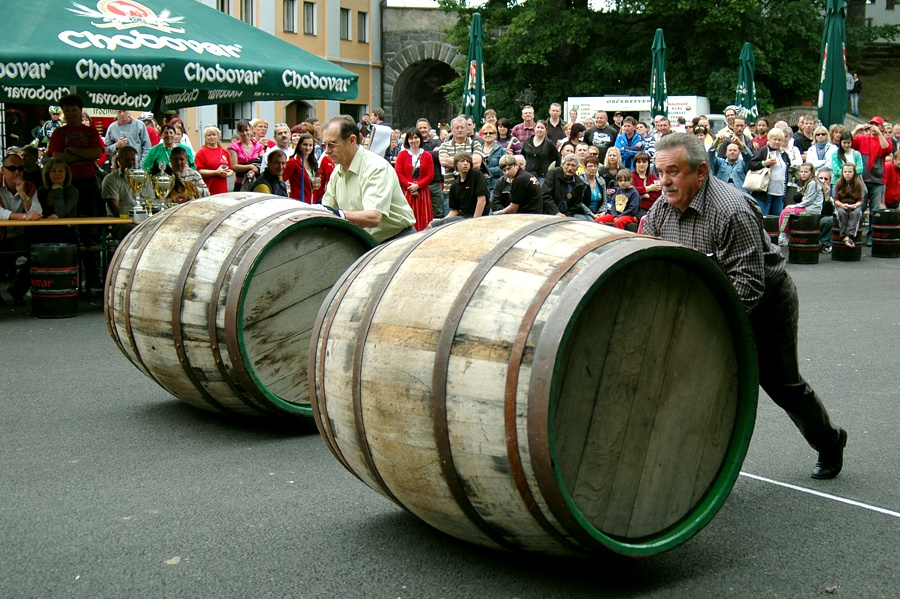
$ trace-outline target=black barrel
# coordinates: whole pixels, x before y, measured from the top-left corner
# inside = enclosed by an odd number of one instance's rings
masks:
[[[31,248],[31,280],[32,314],[40,318],[61,318],[77,316],[78,287],[78,256],[76,244],[48,243],[46,244],[33,244]]]
[[[768,234],[773,245],[778,246],[779,230],[778,224],[779,218],[778,216],[770,215],[766,215],[763,217],[765,230]]]
[[[871,215],[872,243],[872,256],[884,258],[900,258],[900,210],[874,210]]]
[[[789,252],[788,259],[790,263],[799,264],[818,264],[820,249],[820,229],[819,222],[820,216],[816,214],[808,215],[791,215],[789,223]]]
[[[856,247],[848,247],[844,245],[844,241],[840,234],[840,226],[836,218],[832,228],[832,260],[839,261],[860,261],[862,256],[862,247],[864,244],[862,237],[862,228],[858,226],[856,235],[852,238]]]

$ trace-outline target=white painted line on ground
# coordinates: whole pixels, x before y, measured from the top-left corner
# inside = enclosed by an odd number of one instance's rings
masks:
[[[824,493],[807,488],[766,478],[745,472],[741,470],[740,475],[749,478],[806,493],[847,504],[895,517],[900,519],[900,513],[883,508],[844,498],[837,496]]]

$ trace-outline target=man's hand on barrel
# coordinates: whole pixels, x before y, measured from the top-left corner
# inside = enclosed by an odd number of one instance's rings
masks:
[[[338,209],[322,204],[321,206],[336,216],[342,219],[346,220],[346,216],[342,210]]]

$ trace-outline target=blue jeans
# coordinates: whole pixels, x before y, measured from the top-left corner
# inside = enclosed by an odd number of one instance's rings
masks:
[[[759,195],[754,196],[763,215],[780,216],[783,206],[783,200],[784,196],[777,196],[769,194],[765,194],[764,196],[757,194]]]
[[[859,113],[859,94],[850,93],[851,113],[857,117]]]
[[[861,209],[861,213],[864,213],[868,208],[869,212],[869,226],[866,237],[867,241],[867,245],[871,245],[872,237],[872,233],[871,224],[874,211],[880,209],[880,205],[882,200],[885,185],[872,182],[865,182],[866,190]]]

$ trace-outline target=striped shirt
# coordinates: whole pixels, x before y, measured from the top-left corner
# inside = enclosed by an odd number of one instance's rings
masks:
[[[708,177],[683,213],[663,198],[652,206],[643,227],[643,233],[694,248],[716,261],[728,277],[749,314],[758,305],[766,291],[775,289],[786,276],[784,258],[771,242],[764,228],[762,215],[755,200],[748,195],[713,177]]]

